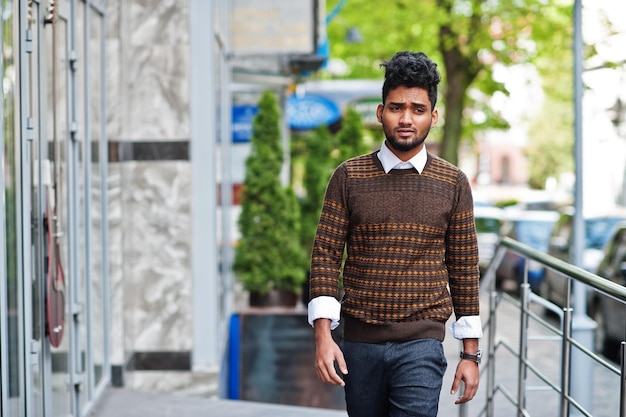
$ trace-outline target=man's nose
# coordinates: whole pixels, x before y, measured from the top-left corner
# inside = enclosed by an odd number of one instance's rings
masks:
[[[405,110],[400,113],[400,115],[399,122],[402,124],[410,124],[412,120],[410,110]]]

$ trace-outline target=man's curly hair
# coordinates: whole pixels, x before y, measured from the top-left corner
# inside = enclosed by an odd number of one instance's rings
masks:
[[[428,94],[433,110],[437,101],[437,87],[441,79],[436,63],[431,60],[422,52],[399,51],[388,61],[383,62],[380,66],[385,68],[385,78],[382,89],[382,99],[384,104],[390,91],[398,87],[403,86],[411,88],[415,87],[422,88],[428,91]]]

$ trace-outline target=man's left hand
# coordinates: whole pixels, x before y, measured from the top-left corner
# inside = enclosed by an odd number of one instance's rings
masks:
[[[479,367],[477,363],[469,360],[460,360],[457,366],[455,375],[451,390],[451,395],[456,394],[462,381],[464,384],[464,388],[461,396],[456,399],[455,404],[465,403],[473,399],[478,389],[479,383]]]

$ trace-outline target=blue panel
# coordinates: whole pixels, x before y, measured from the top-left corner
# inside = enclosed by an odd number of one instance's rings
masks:
[[[228,391],[228,399],[239,399],[240,397],[239,391],[240,381],[240,318],[238,314],[233,314],[231,317],[229,329],[229,363],[228,370],[229,374],[228,383],[229,388]]]
[[[249,142],[252,134],[252,123],[254,118],[258,111],[258,106],[254,105],[236,105],[232,107],[232,142]]]
[[[339,107],[334,101],[322,96],[307,94],[301,96],[294,94],[288,98],[286,104],[288,121],[291,128],[301,130],[314,129],[321,125],[327,125],[336,122],[341,116],[341,112]]]

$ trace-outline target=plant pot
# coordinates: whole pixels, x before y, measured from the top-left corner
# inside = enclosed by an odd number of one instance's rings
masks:
[[[292,291],[286,290],[271,290],[265,293],[251,292],[250,294],[249,303],[251,307],[289,307],[293,308],[297,305],[298,295]]]

